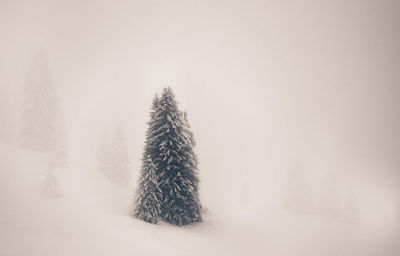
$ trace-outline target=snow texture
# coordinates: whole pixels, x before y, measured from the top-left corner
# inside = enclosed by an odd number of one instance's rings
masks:
[[[36,256],[67,255],[82,256],[95,255],[99,256],[114,255],[126,256],[137,255],[212,255],[221,256],[259,255],[288,256],[292,255],[327,256],[397,256],[400,249],[398,242],[400,235],[399,224],[392,223],[376,225],[364,225],[352,224],[327,217],[301,214],[273,209],[266,211],[261,219],[250,212],[246,213],[242,211],[243,217],[234,219],[210,214],[204,216],[203,224],[181,227],[163,224],[153,225],[128,216],[125,211],[131,192],[101,182],[95,175],[82,180],[79,169],[58,173],[63,186],[63,196],[56,199],[41,196],[41,186],[49,161],[47,156],[40,153],[22,150],[0,142],[0,169],[0,201],[1,205],[0,218],[0,255]],[[107,204],[100,203],[99,198],[107,198]],[[93,187],[95,183],[103,189],[98,190]]]

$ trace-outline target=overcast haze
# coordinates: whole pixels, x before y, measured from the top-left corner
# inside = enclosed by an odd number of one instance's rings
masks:
[[[113,129],[116,123],[121,123],[127,138],[133,176],[132,186],[136,185],[151,102],[155,93],[168,85],[174,90],[181,110],[186,110],[197,142],[196,150],[200,161],[201,195],[205,205],[212,212],[237,218],[240,198],[245,192],[248,211],[261,216],[271,207],[280,206],[286,175],[291,168],[300,168],[303,172],[316,198],[326,176],[335,177],[341,188],[355,188],[363,217],[367,219],[382,218],[398,218],[400,209],[400,105],[400,5],[398,1],[132,1],[15,1],[0,0],[0,103],[1,137],[7,143],[16,145],[20,143],[21,92],[36,53],[44,52],[47,56],[54,85],[57,89],[66,120],[73,171],[77,172],[92,168],[96,163],[92,161],[103,131]]]

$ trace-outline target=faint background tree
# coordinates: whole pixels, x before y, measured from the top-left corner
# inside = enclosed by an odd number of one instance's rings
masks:
[[[124,134],[122,128],[120,124],[118,124],[115,129],[111,140],[110,142],[105,131],[103,132],[102,139],[98,154],[98,169],[113,183],[122,187],[128,186],[131,178],[129,153],[127,148]]]
[[[38,52],[34,57],[22,91],[23,100],[22,111],[21,130],[22,146],[27,149],[44,153],[49,155],[49,161],[44,184],[43,192],[49,196],[54,197],[59,189],[55,189],[57,185],[54,172],[59,168],[65,168],[68,164],[67,143],[63,113],[56,89],[53,82],[46,54],[43,52]]]

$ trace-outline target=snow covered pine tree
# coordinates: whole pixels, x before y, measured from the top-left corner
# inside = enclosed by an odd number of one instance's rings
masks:
[[[186,115],[179,111],[177,105],[174,94],[170,88],[165,88],[160,99],[156,97],[153,103],[153,109],[146,138],[146,145],[143,159],[142,176],[139,186],[138,197],[136,204],[135,216],[140,218],[137,213],[144,209],[143,202],[143,195],[146,195],[146,188],[143,184],[148,183],[154,184],[148,179],[146,183],[144,173],[149,170],[153,171],[153,168],[147,168],[148,162],[154,164],[155,175],[157,179],[158,190],[152,185],[147,187],[156,195],[155,191],[160,191],[160,211],[159,218],[171,224],[179,226],[190,224],[202,221],[201,212],[201,206],[199,198],[198,187],[199,180],[198,176],[197,159],[193,149],[194,145],[193,135],[190,131]],[[157,211],[147,211],[148,215]],[[158,203],[153,206],[158,208]],[[152,177],[149,173],[147,176]]]
[[[161,212],[161,201],[162,197],[160,187],[159,189],[156,173],[156,168],[152,160],[151,161],[151,156],[154,151],[151,142],[154,138],[156,129],[154,117],[158,109],[158,103],[159,99],[157,95],[153,98],[152,109],[150,113],[150,120],[148,123],[149,127],[146,134],[146,138],[144,151],[143,155],[141,172],[140,176],[139,185],[136,195],[137,195],[135,205],[132,214],[132,216],[147,222],[155,224],[159,223],[159,216]]]
[[[148,156],[143,162],[141,177],[140,181],[138,194],[137,205],[134,212],[134,217],[150,223],[157,224],[159,221],[159,216],[161,212],[161,191],[158,185],[156,174],[156,168],[154,164]]]

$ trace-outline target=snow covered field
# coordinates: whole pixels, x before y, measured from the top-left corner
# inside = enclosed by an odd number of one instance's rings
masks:
[[[202,224],[184,227],[176,227],[163,223],[155,226],[127,216],[132,191],[110,186],[106,189],[108,185],[99,178],[97,186],[76,182],[68,183],[75,171],[67,169],[57,171],[57,178],[66,181],[59,184],[64,196],[57,198],[48,198],[41,195],[40,188],[45,176],[46,157],[40,154],[20,150],[2,143],[0,147],[1,158],[0,163],[0,194],[1,198],[0,225],[0,255],[36,256],[65,255],[83,256],[94,255],[253,255],[269,255],[274,256],[285,255],[334,256],[338,255],[361,256],[396,256],[400,250],[399,240],[400,235],[398,222],[383,223],[351,224],[333,218],[302,214],[297,214],[277,209],[271,209],[265,212],[264,218],[253,218],[250,212],[237,218],[208,214]],[[100,185],[104,194],[95,196],[94,191],[99,192]]]

